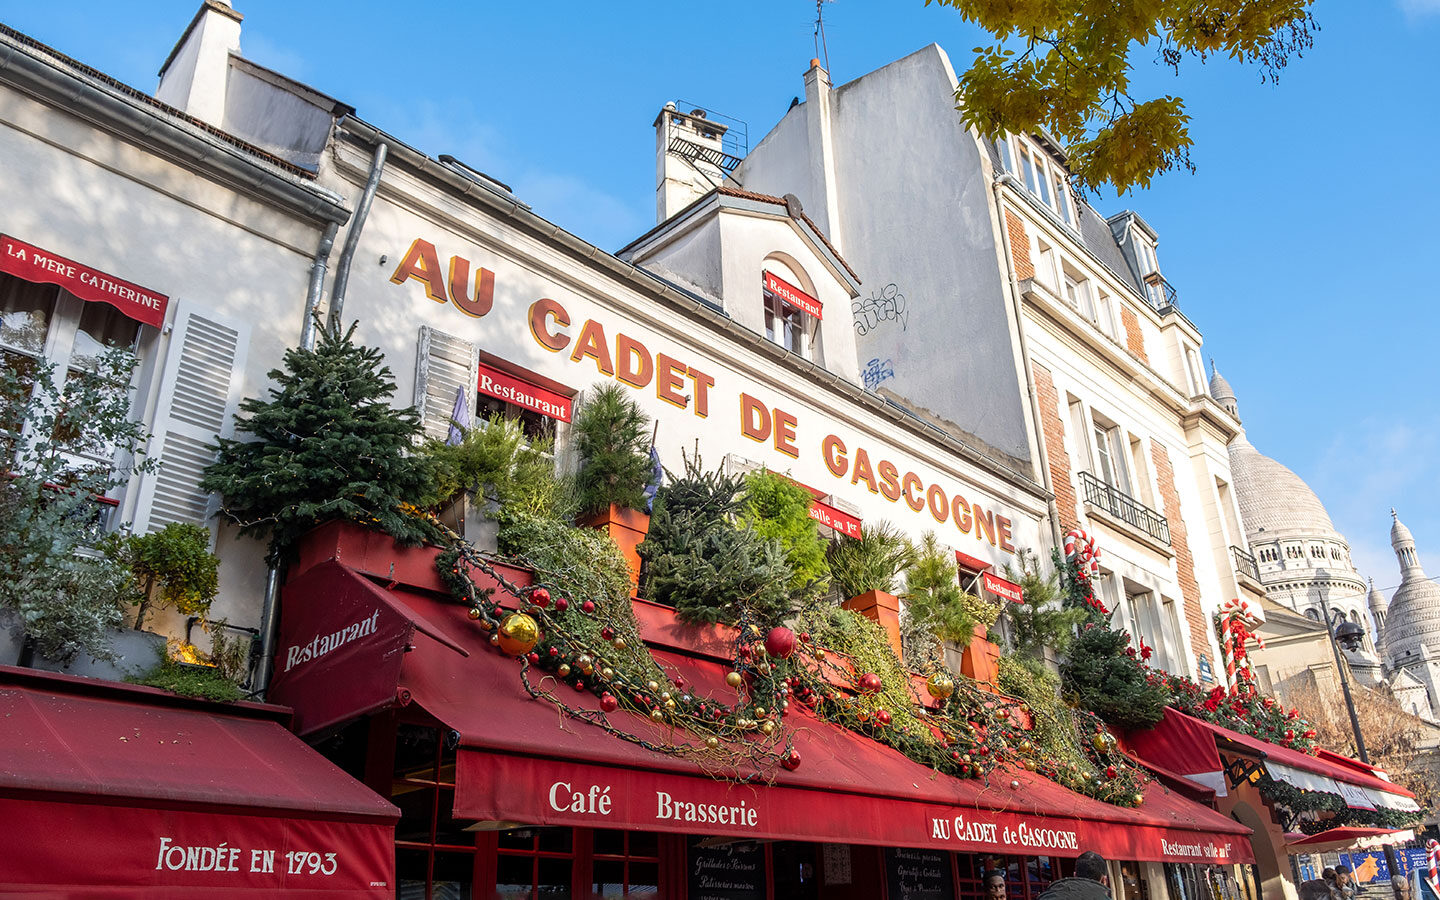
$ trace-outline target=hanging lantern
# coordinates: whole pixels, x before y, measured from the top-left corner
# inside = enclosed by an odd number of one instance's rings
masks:
[[[944,700],[951,696],[955,689],[955,682],[948,672],[938,671],[926,678],[926,688],[928,693],[937,700]]]

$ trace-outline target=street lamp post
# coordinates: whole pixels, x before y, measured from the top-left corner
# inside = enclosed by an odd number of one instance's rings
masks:
[[[1340,643],[1350,652],[1359,649],[1365,632],[1358,624],[1345,620],[1343,610],[1337,610],[1339,625],[1332,615],[1323,589],[1320,594],[1328,639],[1335,659],[1335,663],[1360,760],[1368,766],[1370,761],[1352,694],[1348,674],[1348,666],[1340,652]],[[1397,858],[1392,845],[1384,843],[1383,848],[1390,876],[1390,883],[1395,900],[1402,900],[1399,882],[1402,876]]]

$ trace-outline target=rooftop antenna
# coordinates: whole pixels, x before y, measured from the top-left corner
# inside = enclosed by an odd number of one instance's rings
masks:
[[[828,73],[830,69],[823,19],[823,7],[826,2],[833,2],[833,0],[816,0],[817,14],[814,35],[816,57],[823,59],[825,68]]]

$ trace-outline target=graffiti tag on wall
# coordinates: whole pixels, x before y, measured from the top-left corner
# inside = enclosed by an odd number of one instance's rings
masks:
[[[891,321],[898,322],[903,332],[908,326],[908,311],[905,295],[899,291],[897,284],[891,283],[873,292],[870,297],[852,301],[852,313],[854,317],[854,327],[859,335],[866,335],[883,322]]]

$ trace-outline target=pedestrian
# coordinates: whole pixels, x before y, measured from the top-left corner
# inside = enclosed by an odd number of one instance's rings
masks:
[[[1004,872],[999,870],[992,870],[986,877],[986,900],[1007,900],[1007,889]]]
[[[1077,858],[1074,877],[1066,878],[1052,883],[1036,900],[1109,900],[1111,895],[1108,889],[1108,869],[1106,860],[1099,854],[1093,851],[1086,851]]]
[[[1303,882],[1299,887],[1298,891],[1300,900],[1336,900],[1336,894],[1331,883],[1322,877]]]
[[[1358,892],[1355,882],[1352,869],[1348,866],[1342,864],[1335,867],[1335,885],[1337,893],[1345,900],[1352,900]]]

